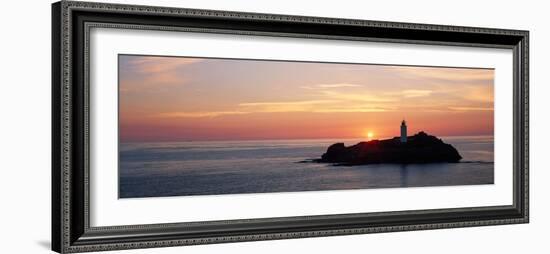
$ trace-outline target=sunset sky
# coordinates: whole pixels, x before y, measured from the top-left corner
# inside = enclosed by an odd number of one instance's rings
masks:
[[[139,56],[119,55],[119,132],[121,142],[142,142],[204,140],[302,139],[319,138],[366,138],[369,131],[373,138],[385,138],[399,135],[399,128],[402,118],[408,122],[409,136],[421,130],[437,136],[480,135],[493,135],[494,69],[447,68],[299,62]]]

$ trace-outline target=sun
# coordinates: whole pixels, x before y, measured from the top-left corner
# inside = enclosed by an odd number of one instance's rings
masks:
[[[369,131],[367,133],[367,137],[370,141],[374,136],[373,132]]]

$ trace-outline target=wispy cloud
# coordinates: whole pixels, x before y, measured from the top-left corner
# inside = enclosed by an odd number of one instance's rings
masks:
[[[488,86],[466,85],[466,84],[461,87],[456,89],[458,94],[465,100],[480,102],[493,103],[494,101],[494,90],[493,86]]]
[[[492,81],[494,77],[494,70],[488,69],[462,68],[455,68],[433,67],[424,67],[420,72],[418,67],[408,67],[390,66],[386,68],[392,69],[395,74],[399,74],[404,77],[417,78],[425,80],[440,81],[444,80],[449,81],[455,81],[453,82],[462,81],[472,82],[479,81]]]
[[[243,103],[238,105],[246,108],[247,112],[261,113],[272,112],[300,112],[323,113],[335,113],[340,112],[344,113],[346,112],[350,113],[355,112],[384,112],[393,110],[396,108],[387,106],[370,103],[359,103],[337,100],[325,100],[310,100],[302,101],[280,102],[267,102]]]
[[[130,68],[132,68],[142,73],[156,74],[163,73],[172,72],[180,67],[199,62],[204,61],[203,59],[195,58],[166,57],[148,56],[143,56],[139,57],[137,56],[131,58],[128,62]]]
[[[386,112],[395,110],[395,108],[388,107],[372,106],[367,106],[358,105],[354,106],[343,106],[331,108],[318,109],[313,111],[315,113],[359,113],[378,112]]]
[[[167,118],[210,118],[226,116],[239,115],[258,113],[285,113],[298,112],[321,113],[339,113],[370,112],[385,112],[395,110],[395,108],[378,105],[366,104],[357,104],[334,100],[304,100],[302,101],[272,102],[256,102],[242,103],[238,105],[235,110],[225,111],[206,111],[188,112],[184,111],[170,112],[165,112],[154,115],[154,117]]]
[[[197,118],[212,117],[216,117],[230,115],[238,115],[247,114],[251,112],[233,111],[214,111],[212,112],[168,112],[160,113],[156,115],[153,116],[155,117],[166,118]]]
[[[344,83],[336,83],[332,84],[319,84],[307,86],[303,86],[300,88],[312,90],[319,89],[341,88],[346,88],[363,87],[363,86],[358,84]]]
[[[456,111],[492,111],[495,109],[492,107],[448,107],[448,109]]]
[[[196,63],[203,61],[203,59],[193,58],[164,57],[150,56],[122,56],[121,67],[125,76],[120,85],[120,91],[124,93],[135,91],[141,91],[144,89],[157,91],[164,87],[180,86],[186,83],[188,79],[182,71],[184,67]]]
[[[392,102],[398,100],[395,96],[388,96],[384,94],[380,93],[372,92],[357,92],[353,93],[345,92],[340,92],[327,90],[320,92],[326,97],[335,100],[351,101],[370,102]]]
[[[405,90],[400,92],[400,94],[404,97],[408,98],[421,97],[429,96],[434,92],[431,90]]]
[[[254,102],[240,103],[239,106],[279,106],[284,105],[282,106],[288,105],[295,106],[304,105],[308,105],[321,104],[337,102],[338,101],[330,100],[305,100],[303,101],[297,101],[277,102]]]
[[[303,100],[301,101],[273,102],[256,102],[240,103],[239,106],[247,109],[247,111],[260,112],[303,112],[307,111],[312,112],[317,108],[324,104],[329,104],[336,103],[339,101],[331,100]]]

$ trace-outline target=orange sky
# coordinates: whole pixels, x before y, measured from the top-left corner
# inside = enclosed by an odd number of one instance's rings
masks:
[[[121,55],[119,59],[119,132],[121,142],[206,140],[294,139],[321,138],[365,138],[369,131],[377,138],[398,136],[401,119],[407,120],[410,135],[421,130],[440,136],[471,135],[493,135],[494,69],[449,68],[296,62],[168,57],[156,57]]]

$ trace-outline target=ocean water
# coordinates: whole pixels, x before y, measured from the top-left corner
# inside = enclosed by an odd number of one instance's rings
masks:
[[[471,136],[469,137],[443,137],[444,142],[452,144],[464,158],[460,163],[408,164],[383,164],[352,166],[335,166],[330,164],[312,163],[303,163],[302,161],[320,157],[329,145],[338,142],[345,142],[346,146],[355,144],[361,140],[332,139],[328,140],[284,140],[177,142],[147,143],[122,143],[119,147],[119,197],[123,198],[230,194],[249,193],[285,192],[356,189],[462,185],[492,184],[494,177],[493,136]]]

